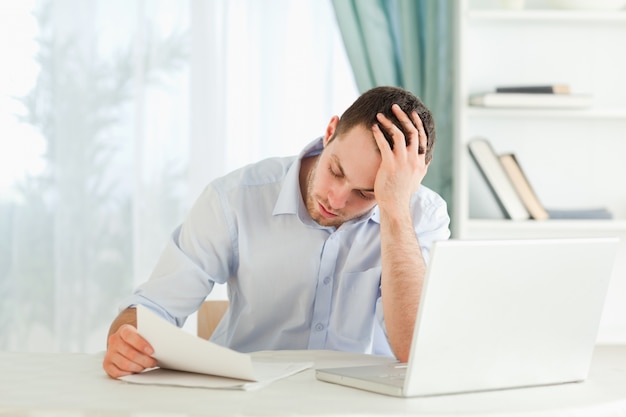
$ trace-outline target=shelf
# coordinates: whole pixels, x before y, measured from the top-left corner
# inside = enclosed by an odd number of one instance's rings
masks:
[[[505,21],[509,20],[524,21],[574,22],[626,22],[626,11],[622,10],[614,11],[595,11],[573,10],[537,10],[527,9],[525,10],[471,10],[467,12],[467,16],[470,20],[491,21]]]
[[[540,221],[530,220],[522,221],[500,220],[478,220],[474,219],[467,222],[467,231],[469,236],[490,236],[494,237],[501,236],[530,236],[537,237],[560,236],[601,236],[626,235],[626,220],[552,220]]]
[[[493,117],[540,118],[573,118],[578,119],[582,118],[589,119],[622,119],[626,122],[626,108],[602,108],[580,109],[529,109],[525,108],[521,109],[503,108],[491,108],[471,106],[465,106],[468,115],[474,117]]]
[[[458,0],[456,21],[456,74],[454,160],[455,190],[454,199],[453,238],[459,239],[487,240],[616,237],[620,239],[601,326],[611,331],[603,336],[604,340],[626,340],[626,304],[623,296],[626,292],[626,194],[622,185],[626,172],[626,80],[626,55],[623,51],[626,38],[626,10],[576,10],[540,8],[549,2],[527,1],[525,10],[497,9],[498,0]],[[504,220],[497,199],[467,149],[468,142],[475,137],[488,137],[497,153],[514,153],[524,166],[537,193],[549,207],[572,208],[600,205],[612,211],[614,219]],[[593,100],[578,108],[511,108],[470,106],[470,95],[495,91],[496,86],[562,83],[572,86],[572,94],[589,94]]]

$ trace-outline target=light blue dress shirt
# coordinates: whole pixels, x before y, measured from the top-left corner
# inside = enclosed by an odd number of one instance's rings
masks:
[[[197,199],[184,223],[173,232],[148,281],[141,285],[120,307],[141,304],[181,327],[187,316],[196,311],[216,283],[227,283],[230,307],[211,338],[213,342],[243,352],[289,349],[326,349],[365,353],[392,354],[385,334],[380,291],[381,263],[378,208],[374,208],[364,216],[344,223],[339,228],[323,227],[311,219],[302,200],[299,185],[299,171],[301,158],[321,153],[322,141],[318,139],[306,147],[299,157],[272,158],[242,168],[212,182]],[[424,185],[412,198],[414,227],[426,262],[433,242],[449,238],[449,218],[444,200]]]

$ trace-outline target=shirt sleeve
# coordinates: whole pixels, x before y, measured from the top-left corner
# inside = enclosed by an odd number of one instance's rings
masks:
[[[430,254],[433,246],[436,241],[448,240],[451,234],[450,227],[450,218],[447,209],[447,205],[444,200],[439,197],[434,204],[429,205],[423,209],[422,219],[416,225],[415,229],[416,233],[424,260],[427,266],[430,260]]]
[[[172,323],[181,326],[189,315],[197,310],[216,283],[225,283],[235,262],[234,240],[235,233],[234,220],[226,215],[226,200],[214,185],[209,185],[194,204],[185,221],[171,235],[148,280],[137,288],[131,297],[127,298],[119,307],[123,308],[138,304],[144,305]]]

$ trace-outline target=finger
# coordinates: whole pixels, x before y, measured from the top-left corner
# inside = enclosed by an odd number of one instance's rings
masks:
[[[405,143],[405,138],[404,134],[401,129],[382,113],[378,113],[377,116],[379,123],[382,127],[387,132],[390,137],[393,144],[393,150],[399,150],[406,149]]]
[[[134,373],[138,373],[142,372],[145,368],[138,365],[124,358],[119,355],[115,355],[106,361],[103,365],[103,367],[107,374],[113,378],[118,378],[122,376],[129,375]]]
[[[142,369],[153,367],[157,365],[157,361],[152,357],[136,349],[131,345],[122,342],[116,345],[115,347],[118,354],[113,357],[113,362],[122,369],[137,372],[144,370]]]
[[[157,365],[157,361],[150,356],[154,351],[147,341],[138,334],[135,328],[129,325],[123,325],[116,332],[109,337],[106,357],[104,363],[114,367],[110,372],[105,368],[110,375],[115,375],[117,370],[133,373],[140,372],[147,368],[153,367]]]
[[[417,125],[409,116],[406,112],[404,112],[398,104],[392,104],[392,110],[394,114],[400,123],[407,137],[406,140],[407,146],[409,146],[413,143],[415,143],[414,138],[419,136]],[[419,144],[419,138],[418,141]]]
[[[417,112],[418,111],[412,111],[412,117],[414,122],[417,127],[419,148],[418,146],[418,154],[425,154],[427,149],[427,143],[428,139],[424,128],[423,123]]]
[[[378,147],[381,153],[381,158],[384,160],[388,158],[393,158],[393,152],[390,145],[387,141],[379,125],[375,123],[372,127],[372,132]]]
[[[145,339],[140,336],[135,327],[128,325],[124,325],[119,328],[118,333],[121,339],[136,350],[143,353],[147,355],[151,355],[154,353],[154,349],[152,347]]]
[[[148,368],[151,368],[157,366],[156,360],[150,357],[140,355],[136,355],[127,351],[125,352],[119,352],[113,355],[110,361],[112,365],[122,371],[132,373],[138,373]]]
[[[109,377],[113,378],[118,378],[132,373],[130,372],[124,371],[120,369],[109,359],[108,354],[105,356],[105,360],[103,362],[103,368]]]
[[[138,373],[149,367],[156,366],[156,362],[151,358],[143,365],[140,364],[124,356],[119,347],[121,340],[117,341],[119,342],[109,344],[103,363],[103,368],[110,377],[117,378],[134,373]]]
[[[118,368],[115,365],[111,364],[107,366],[104,366],[104,369],[108,375],[112,378],[116,379],[121,377],[124,376],[132,374],[132,372],[124,371]]]

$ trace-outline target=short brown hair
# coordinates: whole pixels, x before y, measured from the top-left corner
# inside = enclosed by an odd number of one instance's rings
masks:
[[[364,93],[344,112],[340,118],[334,136],[344,134],[360,124],[368,128],[379,122],[375,115],[382,113],[394,123],[407,136],[406,132],[391,109],[393,104],[398,104],[403,111],[409,115],[415,110],[422,121],[427,138],[427,146],[425,158],[427,164],[431,161],[435,139],[435,129],[434,120],[430,111],[420,99],[407,90],[398,87],[382,86],[368,90]],[[384,129],[381,129],[387,141],[393,149],[393,141]]]

